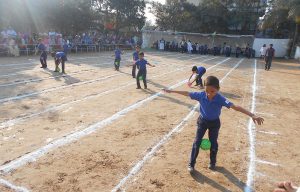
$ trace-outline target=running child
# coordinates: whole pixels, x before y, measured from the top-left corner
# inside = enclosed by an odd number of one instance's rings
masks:
[[[194,82],[195,81],[196,81],[196,85],[194,86],[200,86],[201,89],[203,89],[203,87],[202,76],[206,73],[206,69],[204,67],[198,66],[200,67],[194,66],[193,65],[192,71],[192,75],[190,77],[188,83],[189,81],[189,86],[191,86]],[[191,82],[190,83],[191,78],[195,75],[196,75],[196,78]]]
[[[253,121],[259,125],[263,124],[264,119],[233,103],[229,101],[223,96],[219,92],[220,88],[219,83],[219,79],[214,76],[208,76],[205,81],[205,91],[199,92],[176,91],[172,90],[165,89],[164,91],[168,93],[176,93],[181,95],[188,96],[193,100],[199,101],[200,105],[200,115],[197,121],[197,131],[195,139],[193,143],[190,159],[188,166],[188,170],[192,173],[194,169],[199,151],[200,144],[205,133],[208,130],[209,139],[211,143],[210,156],[210,160],[209,169],[214,170],[216,165],[217,156],[218,148],[218,141],[219,130],[221,126],[220,118],[221,110],[223,106],[229,108],[231,108],[235,110],[245,114],[251,117]]]
[[[47,57],[46,46],[42,43],[42,39],[40,38],[38,39],[39,43],[37,46],[37,48],[35,54],[36,56],[37,52],[38,52],[42,53],[40,55],[40,62],[42,66],[40,67],[43,68],[47,68]]]
[[[132,67],[132,77],[135,78],[136,76],[136,67],[135,63],[139,60],[139,56],[140,48],[139,46],[136,46],[136,50],[133,54],[133,59],[134,65]]]
[[[121,56],[123,53],[119,47],[120,46],[116,46],[116,48],[114,52],[115,59],[114,64],[116,72],[117,71],[119,71],[120,64],[121,60]]]
[[[62,73],[65,74],[65,61],[67,61],[67,58],[65,53],[63,52],[52,52],[51,55],[54,58],[55,62],[55,71],[53,72],[59,72],[60,70],[60,68],[58,67],[61,62],[62,68]]]
[[[130,66],[136,65],[138,69],[137,78],[136,77],[137,84],[137,88],[135,89],[141,89],[140,83],[140,79],[138,78],[142,77],[144,85],[144,89],[147,89],[147,83],[146,78],[147,74],[146,65],[148,65],[152,67],[154,67],[156,66],[149,63],[144,58],[144,54],[143,52],[139,52],[139,59],[135,64],[127,65]]]

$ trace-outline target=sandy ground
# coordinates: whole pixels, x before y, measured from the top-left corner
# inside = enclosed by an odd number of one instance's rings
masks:
[[[67,75],[63,76],[53,72],[53,61],[49,59],[49,70],[39,69],[38,57],[28,58],[0,58],[0,147],[0,165],[1,177],[16,186],[23,187],[31,191],[216,191],[243,191],[246,184],[249,165],[249,152],[248,117],[224,108],[221,116],[222,126],[220,131],[217,170],[212,172],[207,168],[209,161],[209,152],[200,151],[196,166],[196,172],[192,175],[186,170],[192,143],[195,135],[198,110],[164,141],[156,148],[157,144],[187,116],[196,102],[179,95],[161,93],[162,88],[178,85],[177,90],[198,91],[187,87],[182,81],[189,77],[192,65],[202,65],[207,68],[217,65],[207,71],[206,75],[214,75],[223,80],[221,87],[221,93],[234,103],[250,109],[252,101],[252,87],[254,80],[254,63],[257,62],[257,92],[255,96],[256,112],[265,118],[265,125],[255,127],[255,172],[253,179],[252,189],[256,191],[272,191],[276,182],[283,180],[291,180],[300,185],[299,169],[300,159],[300,132],[297,128],[300,122],[299,109],[300,81],[300,64],[292,61],[280,60],[274,61],[271,71],[265,71],[261,60],[253,60],[172,53],[150,52],[146,54],[146,59],[157,67],[148,67],[148,90],[136,90],[135,80],[131,76],[131,69],[124,65],[131,63],[131,53],[127,53],[123,56],[120,73],[113,70],[111,53],[70,55],[66,68]],[[65,142],[58,147],[50,147],[35,161],[17,167],[4,173],[4,168],[19,160],[24,162],[24,157],[51,145],[57,141]],[[66,142],[70,138],[77,133],[81,133],[88,128],[95,128],[95,131],[72,141]],[[0,191],[17,191],[6,186],[0,182]],[[128,173],[141,162],[134,175]],[[120,181],[126,177],[125,183]]]

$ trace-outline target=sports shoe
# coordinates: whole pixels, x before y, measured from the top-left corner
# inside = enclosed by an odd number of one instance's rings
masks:
[[[209,164],[209,167],[207,167],[211,170],[216,170],[216,168],[215,164]]]
[[[191,173],[195,171],[193,170],[195,170],[193,166],[192,167],[190,163],[188,166],[188,171]]]
[[[137,87],[136,89],[141,89],[141,87]]]

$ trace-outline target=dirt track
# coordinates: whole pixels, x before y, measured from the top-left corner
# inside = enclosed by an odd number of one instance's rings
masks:
[[[162,88],[178,85],[178,90],[190,90],[183,81],[189,77],[192,65],[202,65],[207,68],[219,64],[207,71],[206,75],[214,75],[222,79],[221,93],[234,103],[250,109],[252,101],[252,85],[254,81],[254,60],[229,59],[222,57],[205,57],[172,53],[149,52],[145,58],[151,63],[156,64],[155,68],[148,68],[148,90],[135,90],[136,85],[131,76],[131,69],[123,66],[131,61],[130,53],[126,53],[122,61],[121,73],[113,71],[111,53],[70,56],[66,68],[67,75],[63,77],[53,72],[53,61],[49,61],[49,70],[39,69],[37,58],[0,59],[0,114],[0,154],[0,170],[34,151],[39,151],[43,147],[59,140],[65,143],[57,147],[53,147],[34,162],[19,166],[14,170],[0,176],[15,185],[24,187],[32,191],[111,191],[147,153],[151,151],[157,143],[186,117],[196,102],[182,96],[160,93]],[[156,151],[153,156],[145,161],[141,169],[121,186],[121,190],[132,191],[243,191],[246,182],[249,163],[249,138],[247,129],[249,118],[231,110],[224,109],[221,117],[222,123],[219,139],[218,167],[216,173],[207,169],[209,153],[201,151],[196,164],[197,173],[190,175],[187,170],[189,156],[196,129],[197,112]],[[253,188],[257,191],[272,191],[275,181],[290,180],[300,184],[299,128],[300,90],[299,84],[300,76],[299,64],[283,60],[274,61],[272,70],[268,72],[264,71],[262,62],[257,59],[257,92],[255,104],[257,112],[266,119],[264,126],[256,126],[255,133],[256,165]],[[94,132],[72,141],[73,135],[87,128],[96,128]],[[0,184],[0,191],[14,191],[7,188]],[[32,64],[4,66],[8,64],[18,64],[32,62]],[[231,70],[240,61],[236,69]]]

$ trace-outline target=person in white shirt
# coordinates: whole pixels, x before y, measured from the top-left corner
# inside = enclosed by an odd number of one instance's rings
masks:
[[[261,48],[260,50],[261,58],[263,59],[265,57],[267,48],[265,43]]]
[[[187,44],[188,46],[188,53],[191,54],[193,50],[192,44],[190,40],[189,40]]]
[[[159,49],[162,51],[164,51],[165,42],[163,38],[160,40]]]

